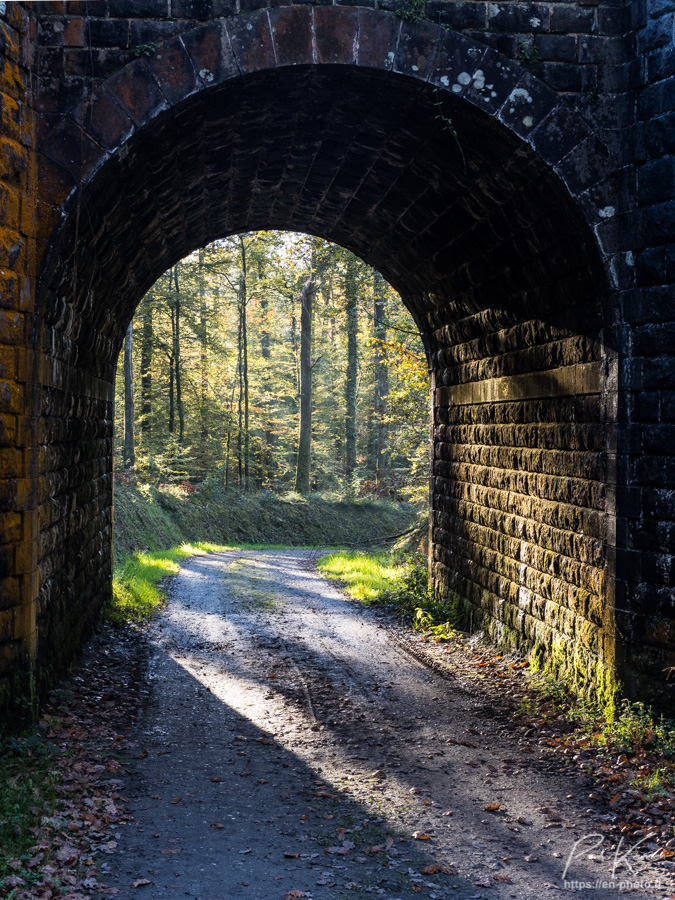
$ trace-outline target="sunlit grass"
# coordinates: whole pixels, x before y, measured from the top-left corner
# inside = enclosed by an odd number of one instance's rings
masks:
[[[120,566],[116,566],[113,575],[113,599],[106,612],[106,618],[109,623],[118,627],[128,623],[141,623],[146,621],[156,613],[164,601],[166,596],[161,586],[163,579],[178,574],[182,561],[192,556],[224,551],[232,548],[207,542],[193,542],[162,551],[138,551],[124,560]]]
[[[113,599],[105,613],[106,621],[117,628],[130,623],[139,624],[148,621],[160,608],[167,596],[161,585],[165,578],[178,574],[181,562],[190,557],[209,553],[251,549],[260,550],[295,549],[283,544],[251,544],[223,545],[202,541],[181,544],[164,551],[138,551],[127,557],[113,570]]]
[[[409,622],[414,629],[428,634],[437,641],[451,640],[458,635],[453,623],[455,616],[451,600],[436,596],[429,588],[426,561],[418,557],[403,556],[399,551],[371,552],[342,551],[329,554],[318,560],[317,567],[326,577],[340,581],[346,593],[367,604],[378,604]]]
[[[406,566],[405,561],[394,559],[390,553],[370,553],[343,551],[328,554],[317,561],[317,567],[327,578],[340,581],[351,596],[367,603],[373,603],[404,573]]]

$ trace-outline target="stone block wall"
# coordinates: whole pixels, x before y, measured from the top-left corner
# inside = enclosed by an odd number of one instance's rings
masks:
[[[437,591],[454,596],[465,621],[472,627],[481,626],[502,646],[520,649],[582,688],[603,687],[606,670],[597,664],[600,659],[610,669],[616,657],[607,599],[611,585],[607,562],[607,411],[604,400],[606,383],[601,342],[591,329],[593,315],[586,318],[584,331],[536,320],[525,323],[501,320],[501,328],[486,335],[484,322],[474,322],[473,334],[464,332],[449,349],[436,353],[434,404],[433,520],[434,554],[432,566]]]
[[[34,18],[21,4],[6,3],[0,18],[0,708],[4,707],[12,694],[30,692],[28,670],[20,664],[35,653],[37,580],[36,538],[39,530],[33,481],[35,432],[32,403],[34,384],[33,358],[29,342],[34,328],[34,287],[37,262],[33,202],[36,188],[35,151],[35,119],[31,104],[31,73],[37,28]]]
[[[635,163],[635,204],[630,216],[633,241],[626,245],[627,272],[622,287],[621,341],[626,351],[622,374],[626,390],[620,412],[625,460],[621,475],[628,513],[620,525],[626,552],[619,558],[617,607],[619,626],[627,638],[625,680],[633,680],[636,692],[651,680],[675,679],[675,639],[675,333],[675,2],[648,0],[634,5],[638,61],[640,65],[640,88],[627,100],[631,124],[625,145]]]

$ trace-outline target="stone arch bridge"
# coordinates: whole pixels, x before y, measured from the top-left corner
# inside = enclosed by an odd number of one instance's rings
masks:
[[[675,665],[675,313],[673,300],[675,91],[674,0],[548,0],[533,3],[472,0],[356,0],[346,3],[227,0],[71,0],[67,2],[0,2],[0,707],[35,696],[68,662],[111,590],[112,375],[127,323],[144,292],[164,270],[188,252],[216,238],[245,230],[272,228],[305,231],[339,242],[379,269],[401,294],[421,330],[432,376],[431,567],[436,591],[451,595],[466,622],[508,645],[519,647],[599,695],[617,677],[629,692],[672,705]]]

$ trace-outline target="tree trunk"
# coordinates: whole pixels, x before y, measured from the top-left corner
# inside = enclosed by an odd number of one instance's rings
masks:
[[[178,279],[178,269],[177,265],[174,269],[175,299],[175,313],[174,344],[173,353],[175,372],[176,400],[176,407],[178,415],[179,425],[179,432],[178,441],[182,447],[184,440],[184,411],[182,399],[181,372],[180,345],[180,328],[181,298]]]
[[[154,333],[153,328],[153,312],[151,299],[149,295],[143,305],[142,318],[141,349],[140,360],[141,388],[141,431],[144,437],[150,435],[152,408],[152,376],[151,369]]]
[[[133,367],[132,362],[133,322],[130,322],[126,332],[124,344],[124,428],[123,463],[125,469],[132,469],[135,465],[134,427]]]
[[[244,489],[249,491],[249,449],[250,445],[249,426],[249,386],[247,340],[247,264],[246,249],[243,239],[240,235],[242,270],[240,281],[240,304],[242,359],[242,376],[244,400]]]
[[[204,250],[200,247],[198,258],[198,275],[200,307],[200,422],[201,452],[203,463],[206,467],[207,455],[206,449],[208,435],[207,414],[208,379],[208,355],[207,351],[208,337],[208,320],[204,273]]]
[[[301,292],[301,324],[300,347],[300,412],[298,448],[295,489],[302,494],[309,493],[310,487],[312,392],[312,372],[311,357],[313,300],[315,289],[314,273],[312,271]]]
[[[261,340],[261,355],[265,363],[263,381],[263,390],[268,396],[273,388],[273,374],[268,364],[271,357],[271,335],[268,320],[268,302],[263,285],[260,291],[260,306],[262,323]],[[263,404],[265,412],[265,422],[264,427],[265,449],[261,480],[263,482],[267,479],[271,466],[270,464],[273,456],[274,440],[274,433],[272,425],[272,417],[269,400]],[[264,274],[262,262],[258,262],[258,284],[262,285]]]
[[[386,287],[383,277],[379,272],[374,272],[374,322],[375,356],[376,397],[375,408],[376,446],[376,477],[378,481],[383,478],[389,466],[389,458],[387,428],[385,418],[389,385],[384,343],[387,337],[385,316],[386,310]]]
[[[345,474],[348,490],[352,483],[356,467],[356,405],[357,383],[357,335],[358,321],[357,308],[356,259],[350,256],[347,262],[345,284],[347,327],[347,366],[345,390],[346,414],[345,422],[346,426],[346,449]]]

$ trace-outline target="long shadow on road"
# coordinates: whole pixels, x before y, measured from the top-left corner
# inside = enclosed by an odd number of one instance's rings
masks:
[[[492,730],[484,702],[426,668],[392,642],[375,615],[350,602],[309,567],[303,551],[249,551],[192,559],[174,582],[168,607],[153,631],[150,702],[139,720],[139,756],[128,761],[134,820],[127,825],[108,879],[122,897],[164,898],[176,892],[205,900],[283,900],[293,890],[320,900],[373,896],[393,900],[422,895],[429,898],[539,898],[543,890],[562,891],[561,873],[575,840],[597,829],[580,807],[570,776],[543,771],[541,761],[520,753],[514,737]],[[575,861],[569,877],[592,882],[604,873],[587,854]],[[615,889],[594,891],[594,897],[616,897]]]
[[[417,886],[443,897],[455,875],[420,876],[421,869],[435,862],[435,853],[392,828],[376,797],[369,805],[357,802],[317,776],[317,772],[248,719],[217,699],[179,663],[165,655],[155,659],[153,677],[172,702],[152,705],[145,715],[140,754],[128,762],[128,785],[134,818],[126,827],[106,882],[119,890],[118,897],[164,898],[172,893],[213,900],[243,897],[259,900],[283,898],[294,889],[317,898],[368,895],[395,897],[419,896]],[[465,885],[467,894],[476,894],[476,887]]]

